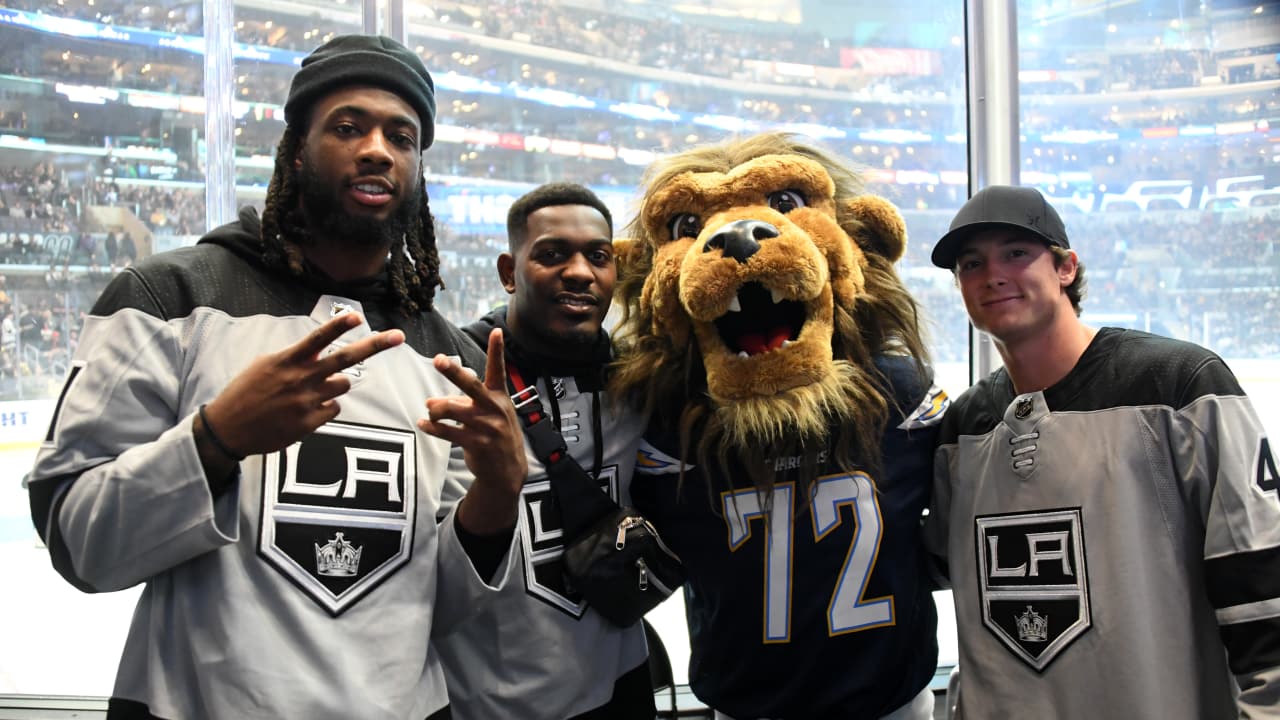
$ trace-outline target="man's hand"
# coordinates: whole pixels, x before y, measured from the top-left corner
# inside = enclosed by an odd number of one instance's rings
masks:
[[[502,332],[496,329],[489,335],[485,379],[482,383],[472,372],[442,355],[433,358],[434,367],[463,391],[464,395],[426,399],[428,417],[418,421],[419,430],[446,440],[463,448],[466,465],[475,477],[475,481],[457,509],[457,522],[474,535],[491,535],[513,527],[517,519],[518,500],[528,468],[525,452],[523,430],[507,391]]]
[[[397,330],[380,332],[345,346],[329,355],[320,358],[320,353],[339,337],[361,323],[358,315],[348,312],[335,317],[296,343],[278,352],[261,355],[232,380],[222,392],[206,406],[206,416],[213,432],[231,451],[243,455],[274,452],[289,446],[337,416],[340,409],[336,398],[350,390],[350,379],[340,371],[404,341],[403,331]]]

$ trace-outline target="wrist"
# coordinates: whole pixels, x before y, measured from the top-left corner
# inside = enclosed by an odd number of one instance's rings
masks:
[[[484,490],[482,486],[475,486],[462,498],[456,511],[455,522],[472,535],[481,536],[489,536],[510,530],[515,526],[518,516],[518,494],[509,498],[503,497],[498,493]]]
[[[226,491],[232,484],[238,472],[239,462],[230,448],[221,448],[212,440],[207,423],[202,419],[203,413],[198,412],[194,418],[192,425],[193,441],[211,493],[216,497]]]
[[[244,460],[246,455],[238,452],[230,447],[215,430],[209,420],[206,408],[208,404],[201,404],[198,409],[195,431],[198,439],[202,438],[206,441],[223,456],[237,463]]]

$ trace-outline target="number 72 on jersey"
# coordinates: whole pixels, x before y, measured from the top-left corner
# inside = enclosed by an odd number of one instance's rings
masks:
[[[814,541],[820,542],[842,523],[841,508],[847,505],[852,507],[856,528],[828,606],[827,618],[829,634],[838,635],[894,624],[894,597],[865,598],[866,586],[874,568],[882,535],[881,513],[872,482],[864,472],[823,477],[816,482],[811,500]],[[757,520],[763,525],[765,540],[764,605],[764,643],[785,643],[790,641],[791,623],[792,577],[796,482],[778,483],[773,489],[771,501],[765,501],[766,495],[754,488],[721,493],[723,516],[728,526],[730,549],[736,552],[750,540]]]

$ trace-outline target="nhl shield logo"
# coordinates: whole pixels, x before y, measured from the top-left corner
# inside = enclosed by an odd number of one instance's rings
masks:
[[[518,523],[518,530],[523,547],[524,571],[527,593],[575,618],[581,617],[586,606],[581,594],[566,582],[563,567],[564,539],[560,513],[556,508],[556,501],[549,478],[526,483],[522,490],[521,513]],[[618,467],[608,466],[601,469],[598,476],[602,491],[616,499],[618,495]]]
[[[296,444],[264,458],[263,507],[259,544],[260,555],[335,617],[408,562],[412,553],[417,492],[415,435],[407,431],[330,421]]]
[[[1080,509],[1076,508],[1014,515],[978,516],[975,521],[981,603],[984,624],[1011,652],[1037,671],[1043,671],[1067,646],[1092,627]]]

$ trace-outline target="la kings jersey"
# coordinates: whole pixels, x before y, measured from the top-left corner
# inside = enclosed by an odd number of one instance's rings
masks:
[[[1016,395],[1005,371],[1000,369],[958,398],[945,418],[936,460],[935,504],[927,528],[930,546],[948,559],[958,624],[961,713],[968,718],[1183,720],[1280,717],[1280,486],[1273,451],[1254,411],[1231,372],[1217,356],[1197,346],[1135,331],[1103,328],[1067,377],[1045,391]],[[1235,675],[1245,692],[1237,707]]]
[[[130,628],[113,695],[140,705],[152,715],[168,718],[365,718],[421,720],[448,704],[443,672],[429,639],[434,625],[456,622],[492,590],[476,574],[454,531],[452,518],[436,521],[451,450],[446,442],[415,431],[426,398],[459,392],[427,360],[435,352],[464,357],[471,367],[483,367],[483,357],[462,334],[431,312],[407,319],[394,314],[380,285],[340,287],[329,293],[268,271],[257,261],[257,216],[242,214],[240,223],[217,229],[198,246],[157,256],[124,271],[109,285],[87,319],[73,365],[30,478],[33,515],[61,573],[84,591],[113,591],[146,582]],[[367,318],[329,348],[360,339],[377,327],[400,326],[408,341],[346,369],[351,385],[337,418],[284,451],[246,458],[231,489],[212,497],[192,438],[192,416],[255,357],[291,345],[337,313],[350,310]],[[499,583],[510,570],[510,559],[497,573]]]
[[[609,703],[616,678],[646,663],[647,653],[642,625],[619,629],[592,610],[577,591],[565,585],[561,559],[564,541],[558,512],[553,508],[553,493],[545,468],[526,443],[529,473],[523,489],[517,530],[523,579],[514,574],[497,598],[474,619],[439,640],[455,720],[488,720],[507,718],[526,720],[563,720]],[[581,387],[578,377],[538,377],[536,388],[545,411],[559,418],[559,427],[571,455],[590,473],[595,463],[597,443],[603,443],[599,473],[602,490],[626,507],[643,423],[638,416],[601,398],[599,436],[594,432],[592,388]],[[504,327],[501,309],[487,319],[495,324],[478,323],[466,329],[478,340],[487,337],[488,327]],[[450,484],[445,500],[460,498],[466,487]],[[518,339],[510,339],[508,347],[515,348]]]
[[[685,602],[691,642],[690,685],[699,699],[718,710],[740,718],[849,720],[880,717],[910,702],[934,676],[937,658],[936,611],[927,579],[927,565],[919,537],[921,516],[929,500],[933,443],[947,400],[943,391],[921,382],[911,359],[881,356],[876,362],[893,386],[890,415],[881,441],[881,476],[841,470],[827,451],[819,459],[821,469],[813,497],[807,499],[797,479],[798,456],[773,458],[776,476],[771,503],[740,477],[730,477],[731,491],[717,480],[713,498],[708,492],[709,473],[734,476],[733,469],[695,467],[689,457],[680,489],[678,442],[665,428],[653,428],[642,447],[632,497],[686,566]]]

